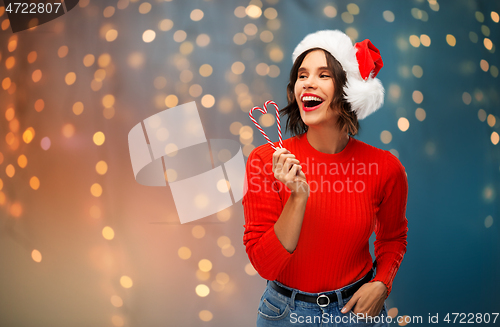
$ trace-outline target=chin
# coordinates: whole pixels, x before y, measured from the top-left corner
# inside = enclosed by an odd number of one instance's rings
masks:
[[[324,114],[320,111],[312,111],[310,112],[303,112],[301,113],[301,117],[303,121],[307,126],[311,125],[315,125],[324,122],[324,117],[323,119]]]
[[[316,116],[315,117],[311,116],[307,117],[306,115],[306,117],[302,117],[302,119],[305,125],[306,125],[310,128],[311,126],[312,128],[319,127],[326,127],[331,128],[329,127],[335,128],[336,122],[335,120],[326,120],[322,117]]]
[[[308,126],[309,127],[313,127],[317,125],[321,125],[322,121],[318,119],[315,119],[311,117],[307,117],[309,118],[303,119],[304,124]]]

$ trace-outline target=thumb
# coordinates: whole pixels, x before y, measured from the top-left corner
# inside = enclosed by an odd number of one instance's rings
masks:
[[[341,312],[345,314],[346,313],[350,311],[355,305],[357,303],[358,299],[357,297],[353,296],[345,305],[342,309]]]

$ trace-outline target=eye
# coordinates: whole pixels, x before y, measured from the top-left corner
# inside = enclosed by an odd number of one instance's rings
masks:
[[[308,77],[307,76],[303,74],[301,74],[301,76],[300,74],[298,78],[300,79]]]
[[[328,74],[321,74],[320,77],[325,78],[329,78],[332,77]]]

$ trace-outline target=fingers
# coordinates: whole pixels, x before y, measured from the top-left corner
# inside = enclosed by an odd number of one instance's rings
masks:
[[[293,192],[309,195],[309,186],[307,183],[305,174],[302,171],[302,167],[299,160],[289,151],[283,148],[278,148],[273,154],[273,167],[274,177],[278,180],[284,184]]]
[[[358,298],[355,293],[353,296],[346,304],[342,309],[341,312],[345,314],[346,313],[348,312],[354,307],[358,300]]]
[[[364,306],[360,306],[359,296],[355,299],[354,300],[354,295],[346,304],[342,309],[341,312],[344,314],[349,312],[350,311],[361,318],[364,318],[377,316],[380,314],[383,304],[380,307],[379,305],[373,306],[368,309],[365,307],[365,309],[360,309],[360,308]],[[355,309],[356,305],[358,308],[356,311],[360,311],[355,313]],[[366,306],[366,302],[365,305]]]
[[[300,167],[300,161],[294,158],[287,157],[285,160],[283,167],[283,172],[287,174],[294,165],[299,165]]]
[[[297,174],[298,170],[300,169],[300,165],[298,163],[298,159],[297,161],[296,159],[297,163],[291,164],[293,165],[288,171],[285,178],[290,181],[294,180],[296,178],[294,178]],[[287,171],[285,168],[284,171]]]
[[[281,173],[282,172],[287,173],[290,169],[292,165],[293,164],[297,164],[301,163],[296,159],[295,160],[295,155],[290,153],[291,152],[284,148],[278,148],[273,154],[273,171],[277,174]]]
[[[273,154],[273,169],[278,161],[278,157],[279,159],[280,155],[286,153],[290,153],[287,149],[283,148],[277,148],[275,152]]]
[[[289,154],[282,154],[278,162],[274,168],[274,174],[277,179],[283,181],[281,182],[285,182],[281,179],[285,179],[291,168],[295,165],[300,165],[300,164],[299,160],[295,159],[293,155]]]
[[[284,169],[284,165],[286,160],[289,159],[295,159],[295,155],[291,154],[281,154],[278,159],[278,161],[276,165],[277,168]],[[288,171],[287,169],[286,171]]]

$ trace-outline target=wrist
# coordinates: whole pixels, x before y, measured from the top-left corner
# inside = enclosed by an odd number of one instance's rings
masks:
[[[303,202],[307,201],[309,195],[307,194],[309,193],[299,192],[293,192],[292,190],[290,197],[291,200],[294,201],[299,202]]]
[[[380,291],[381,289],[385,295],[386,295],[388,291],[388,287],[381,281],[371,281],[370,283],[376,284],[379,289],[380,287]]]

